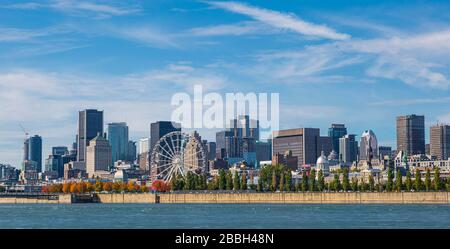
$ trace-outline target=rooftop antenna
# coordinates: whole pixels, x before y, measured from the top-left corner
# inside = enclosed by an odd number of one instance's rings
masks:
[[[28,139],[29,135],[29,134],[22,125],[23,124],[19,124],[19,125],[24,133],[25,135],[25,139]]]

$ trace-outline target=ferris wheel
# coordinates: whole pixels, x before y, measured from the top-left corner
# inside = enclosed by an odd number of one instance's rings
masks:
[[[184,177],[188,171],[197,174],[203,173],[206,169],[207,161],[203,145],[199,139],[192,135],[178,131],[175,131],[167,134],[160,138],[153,148],[151,160],[151,175],[153,180],[161,179],[167,182],[171,181],[172,177],[176,175],[180,175]]]

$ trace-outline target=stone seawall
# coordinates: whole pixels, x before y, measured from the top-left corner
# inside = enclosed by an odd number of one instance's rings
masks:
[[[113,203],[117,204],[132,203],[141,203],[152,204],[156,203],[171,204],[196,203],[217,203],[224,204],[228,203],[237,204],[265,203],[276,204],[450,204],[450,192],[427,192],[413,193],[409,192],[391,193],[369,193],[364,193],[182,193],[172,194],[174,193],[153,194],[147,193],[143,194],[123,193],[97,194],[99,203]],[[34,204],[38,203],[45,204],[66,204],[75,203],[70,194],[60,194],[58,200],[53,200],[33,198],[16,198],[14,197],[0,198],[0,204]]]
[[[0,204],[70,204],[72,203],[72,199],[70,194],[61,194],[58,196],[58,200],[41,199],[37,198],[28,198],[8,197],[4,197],[0,198]]]
[[[237,204],[254,203],[305,204],[392,204],[450,204],[450,192],[423,192],[419,193],[402,192],[398,193],[202,193],[170,194],[159,194],[159,203],[233,203]]]

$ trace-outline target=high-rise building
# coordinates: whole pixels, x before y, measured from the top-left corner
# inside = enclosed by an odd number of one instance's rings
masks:
[[[86,150],[86,173],[91,177],[98,171],[108,171],[112,164],[111,147],[108,140],[103,137],[99,132],[98,135],[89,141],[89,145]]]
[[[450,125],[436,124],[438,125],[431,126],[430,129],[430,152],[431,156],[435,156],[438,160],[447,160],[450,156]]]
[[[361,136],[360,147],[359,160],[364,160],[371,161],[369,160],[374,159],[378,158],[378,144],[377,139],[373,131],[371,130],[367,130],[363,132]]]
[[[129,128],[125,122],[118,123],[108,123],[108,141],[110,142],[112,155],[112,164],[120,160],[123,161],[128,161],[129,133]]]
[[[169,121],[157,121],[159,122],[151,123],[150,130],[150,151],[152,151],[154,147],[161,138],[162,137],[167,134],[173,132],[177,131],[181,131],[181,124]]]
[[[94,109],[87,109],[79,112],[78,134],[77,149],[77,160],[81,162],[86,162],[86,149],[88,145],[89,147],[89,142],[99,134],[103,134],[103,111],[99,111]]]
[[[57,147],[52,147],[52,155],[59,155],[61,156],[69,153],[68,148],[65,146],[55,146]]]
[[[417,115],[411,114],[413,115],[399,116],[396,118],[396,122],[397,128],[396,127],[397,135],[397,151],[402,151],[409,155],[421,154],[425,154],[425,120],[424,116]]]
[[[210,161],[214,160],[216,157],[216,142],[206,142],[207,158]]]
[[[272,159],[272,139],[268,139],[267,141],[256,141],[256,158],[258,166],[261,161],[271,161]]]
[[[297,128],[299,129],[294,129],[275,131],[273,135],[272,146],[272,159],[274,159],[276,154],[283,155],[290,151],[291,151],[293,157],[298,157],[298,168],[305,164],[315,164],[317,159],[321,155],[321,151],[328,155],[331,151],[331,138],[327,137],[320,137],[320,129],[316,128]]]
[[[358,152],[358,142],[356,139],[356,135],[352,134],[348,134],[350,135],[344,135],[343,137],[339,138],[339,160],[345,163],[352,163],[357,160]]]
[[[23,156],[23,161],[28,161],[29,159],[29,138],[27,138],[24,140],[23,153],[24,153]]]
[[[138,154],[142,154],[147,152],[147,154],[150,150],[150,139],[148,138],[142,138],[144,139],[139,139],[138,145],[139,149],[138,147],[139,151]]]
[[[34,136],[29,138],[29,142],[28,157],[29,161],[37,162],[36,163],[36,171],[38,172],[42,172],[42,139],[40,136],[36,135]]]
[[[45,171],[48,172],[56,172],[58,178],[63,177],[64,177],[64,164],[63,162],[62,155],[56,154],[52,154],[54,155],[49,155],[49,156],[46,160],[45,167]]]
[[[378,149],[378,155],[380,159],[384,159],[385,156],[390,156],[388,157],[393,158],[392,155],[392,148],[389,146],[379,146]]]
[[[227,158],[232,165],[235,162],[244,160],[248,163],[252,162],[256,162],[256,143],[259,139],[259,121],[251,119],[248,115],[240,115],[235,119],[231,120],[229,127],[224,131],[216,132],[216,157],[220,159]]]
[[[134,141],[128,141],[127,152],[127,156],[126,161],[130,162],[134,162],[136,161],[137,153],[137,149],[136,142]]]
[[[347,129],[344,124],[332,124],[330,128],[328,130],[328,136],[331,138],[332,142],[332,150],[334,150],[338,155],[340,151],[339,139],[346,135],[347,135]]]

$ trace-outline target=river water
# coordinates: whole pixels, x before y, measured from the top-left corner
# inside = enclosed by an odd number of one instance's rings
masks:
[[[256,204],[76,204],[66,205],[44,204],[0,204],[0,228],[174,228],[307,228],[437,228],[450,228],[450,205],[338,205]]]

